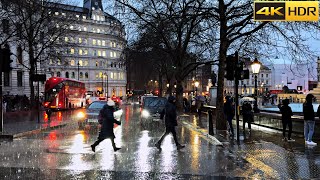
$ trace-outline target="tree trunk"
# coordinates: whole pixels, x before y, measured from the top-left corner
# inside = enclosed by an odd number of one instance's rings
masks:
[[[226,120],[224,116],[223,108],[224,104],[224,83],[225,65],[228,46],[227,31],[227,18],[226,20],[224,1],[219,1],[220,17],[220,41],[219,56],[219,60],[218,81],[217,91],[216,110],[216,129],[219,130],[226,130],[227,128],[226,124]]]
[[[177,80],[176,97],[176,105],[178,112],[183,112],[183,89],[182,82],[181,80]]]
[[[29,59],[30,67],[29,74],[30,82],[29,80],[30,92],[30,98],[31,104],[35,105],[35,94],[34,90],[33,81],[32,82],[31,78],[35,73],[35,66],[34,57],[34,53],[32,45],[30,45],[29,48]]]

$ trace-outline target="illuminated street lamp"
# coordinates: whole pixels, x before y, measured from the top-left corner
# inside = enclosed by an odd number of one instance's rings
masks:
[[[253,107],[254,111],[255,112],[259,112],[258,106],[257,103],[257,75],[258,75],[260,70],[261,64],[257,59],[256,57],[255,59],[251,65],[252,71],[255,76],[255,91],[254,96],[255,94],[254,100],[255,98],[254,109]]]
[[[196,93],[194,94],[197,94],[197,89],[199,85],[199,82],[197,81],[195,81],[195,84],[194,82],[196,89],[195,88]]]
[[[166,87],[169,88],[169,83],[168,84],[167,82]]]

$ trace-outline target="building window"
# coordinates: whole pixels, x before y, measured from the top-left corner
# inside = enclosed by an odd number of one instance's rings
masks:
[[[88,61],[86,61],[88,60],[84,61],[84,66],[88,66]]]
[[[23,72],[21,71],[17,71],[17,85],[18,87],[22,87],[23,85]]]
[[[57,59],[57,64],[60,65],[61,65],[61,59]]]
[[[101,56],[102,54],[100,50],[96,51],[98,52],[98,56]]]
[[[106,51],[102,51],[102,56],[105,57],[106,55]]]
[[[22,49],[20,45],[17,49],[17,55],[18,63],[22,64],[23,63],[22,54]]]
[[[72,48],[70,50],[70,54],[74,54],[75,50],[76,49]]]
[[[268,85],[268,80],[266,80],[266,85]]]
[[[71,78],[73,78],[74,80],[75,76],[75,72],[72,72],[71,74]]]
[[[83,53],[85,55],[89,54],[88,53],[88,50],[85,49]]]
[[[83,53],[82,49],[79,49],[79,53],[78,51],[79,55],[83,55]]]
[[[61,73],[58,71],[57,73],[57,77],[61,77]]]
[[[105,46],[106,45],[104,40],[102,40],[102,46]]]
[[[65,75],[66,78],[69,78],[69,72],[66,72]]]
[[[89,77],[88,72],[85,73],[85,78],[88,79]]]
[[[97,60],[96,62],[96,67],[100,66],[99,65],[99,62]]]
[[[68,42],[69,38],[67,37],[65,37],[65,42]]]
[[[97,43],[100,47],[101,45],[101,40],[97,40]]]
[[[81,60],[79,60],[79,65],[82,66],[83,66],[83,61]]]
[[[83,30],[86,31],[87,31],[87,27],[83,27]]]
[[[96,39],[93,39],[92,42],[93,45],[96,45]]]
[[[80,78],[83,78],[83,72],[80,72]]]
[[[81,45],[82,42],[82,38],[78,38],[78,41]]]
[[[71,60],[70,63],[71,66],[75,66],[75,60]]]
[[[267,79],[268,78],[268,74],[266,74]]]
[[[114,76],[112,71],[110,74],[110,78],[113,79],[114,79]]]
[[[261,78],[263,78],[264,74],[261,74]]]

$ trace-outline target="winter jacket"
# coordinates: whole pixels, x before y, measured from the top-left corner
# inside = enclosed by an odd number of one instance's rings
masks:
[[[253,122],[253,117],[252,108],[251,104],[245,103],[244,105],[243,103],[242,110],[243,120],[246,122]]]
[[[101,115],[103,120],[101,129],[99,133],[99,138],[103,139],[106,138],[115,138],[114,132],[113,131],[114,123],[119,125],[122,123],[114,118],[113,112],[114,114],[114,107],[112,106],[104,105],[104,106],[101,110]]]
[[[303,108],[304,120],[309,120],[313,121],[315,120],[315,116],[313,107],[312,102],[307,102],[303,104]]]
[[[165,117],[165,126],[168,127],[172,127],[177,126],[177,118],[176,107],[173,102],[168,101],[166,105],[161,114],[160,119],[164,119],[162,118]]]
[[[282,115],[282,121],[291,121],[291,117],[293,114],[291,107],[287,105],[282,105],[284,106],[280,106],[279,108]]]
[[[224,113],[226,116],[227,117],[234,117],[235,112],[234,109],[233,104],[232,106],[231,100],[227,100],[224,104]]]

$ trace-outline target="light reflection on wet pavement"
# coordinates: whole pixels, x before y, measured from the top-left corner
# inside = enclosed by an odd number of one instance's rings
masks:
[[[206,140],[200,133],[180,124],[178,128],[178,138],[181,143],[187,145],[183,150],[177,151],[171,136],[166,137],[162,145],[162,151],[159,151],[153,146],[164,132],[163,122],[140,122],[138,114],[140,109],[125,105],[122,125],[115,128],[116,144],[123,149],[113,153],[110,140],[103,141],[96,149],[96,153],[92,152],[90,146],[97,138],[98,131],[94,129],[78,130],[77,123],[75,122],[59,129],[47,131],[40,134],[17,139],[12,142],[1,143],[0,150],[0,175],[1,179],[119,179],[194,179],[247,178],[266,179],[291,178],[295,179],[298,177],[307,178],[319,176],[318,167],[319,163],[315,156],[313,161],[306,161],[305,154],[296,155],[270,142],[254,142],[250,144],[236,144],[225,142],[223,147],[215,145]]]

